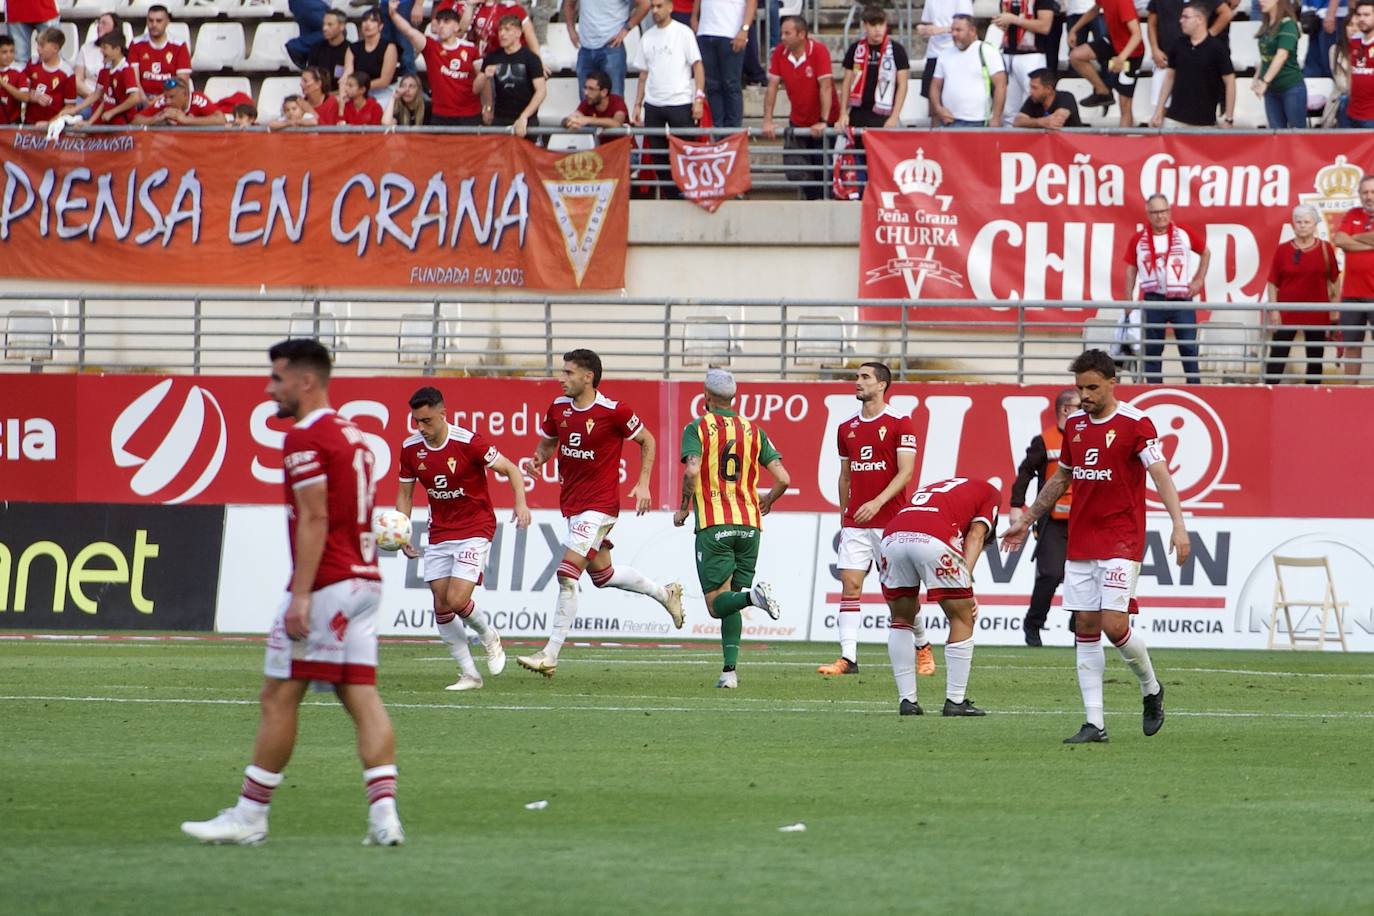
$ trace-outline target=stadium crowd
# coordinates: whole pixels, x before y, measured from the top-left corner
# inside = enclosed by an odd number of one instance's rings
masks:
[[[1246,89],[1262,99],[1269,128],[1374,126],[1374,2],[1258,0],[1241,10],[1242,0],[1003,0],[980,38],[972,0],[926,0],[916,32],[928,42],[918,85],[933,127],[998,126],[1058,130],[1082,125],[1081,109],[1118,107],[1121,126],[1136,126],[1134,95],[1142,71],[1151,70],[1151,126],[1224,127],[1233,125],[1239,91],[1229,34],[1236,17],[1257,19],[1258,66]],[[778,0],[767,2],[770,41],[765,72],[758,49],[755,0],[564,0],[558,24],[575,50],[579,108],[542,121],[574,128],[644,125],[741,127],[745,85],[766,82],[763,135],[777,136],[774,113],[780,89],[791,102],[784,142],[803,152],[820,147],[826,127],[880,128],[901,126],[913,61],[879,6],[862,10],[862,35],[847,47],[837,74],[829,50],[801,16],[778,17]],[[425,4],[407,0],[364,8],[356,22],[322,0],[291,0],[298,33],[285,40],[284,59],[302,71],[300,93],[268,115],[271,126],[390,125],[506,126],[521,135],[538,124],[551,72],[527,8],[509,0],[436,0],[425,22]],[[40,125],[70,114],[99,125],[253,123],[259,118],[246,92],[212,100],[194,90],[190,44],[170,35],[172,15],[164,5],[151,5],[138,37],[115,11],[102,14],[78,53],[63,49],[76,30],[62,31],[57,0],[8,0],[0,56],[0,123]],[[1092,90],[1079,100],[1058,87],[1061,44],[1067,43],[1068,68]],[[1333,79],[1330,99],[1309,99],[1305,76]],[[634,104],[626,98],[626,74],[632,68],[643,75]],[[1308,34],[1305,59],[1298,59],[1303,31]]]

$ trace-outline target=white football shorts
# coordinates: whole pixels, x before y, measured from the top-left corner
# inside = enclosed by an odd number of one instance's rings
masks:
[[[445,541],[427,545],[423,554],[423,576],[426,583],[452,577],[480,584],[492,543],[487,538],[465,538]]]
[[[285,596],[268,635],[264,671],[268,677],[286,680],[311,680],[334,684],[375,684],[378,649],[376,615],[382,592],[381,583],[375,580],[347,579],[313,592],[310,613],[310,629],[308,639],[290,640],[285,627],[285,616],[292,600],[289,591]]]
[[[1063,609],[1067,611],[1104,611],[1131,612],[1140,568],[1140,562],[1124,559],[1105,559],[1101,560],[1066,560],[1063,584]]]
[[[882,539],[880,571],[883,590],[887,597],[916,597],[923,582],[926,586],[927,598],[934,601],[973,597],[972,582],[961,556],[948,545],[935,536],[920,532],[898,531]]]
[[[837,568],[843,570],[861,570],[866,571],[872,566],[879,564],[881,557],[882,529],[874,528],[842,527],[840,534],[840,539],[837,551]]]
[[[587,511],[568,518],[568,533],[563,542],[563,546],[581,556],[586,557],[600,549],[604,542],[609,549],[610,544],[607,540],[609,533],[617,520],[617,516],[595,511]]]

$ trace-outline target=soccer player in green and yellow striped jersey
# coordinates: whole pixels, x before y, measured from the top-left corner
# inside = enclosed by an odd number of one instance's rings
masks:
[[[680,528],[691,514],[695,516],[697,572],[709,614],[720,620],[724,663],[717,688],[737,688],[736,668],[743,625],[741,610],[751,605],[762,608],[776,621],[781,613],[769,583],[753,583],[763,519],[791,482],[781,458],[762,428],[731,410],[736,388],[732,374],[722,369],[710,369],[705,382],[706,415],[688,424],[684,430],[681,454],[684,472],[681,504],[673,523]],[[758,490],[761,473],[765,468],[775,481],[770,491],[760,500]]]

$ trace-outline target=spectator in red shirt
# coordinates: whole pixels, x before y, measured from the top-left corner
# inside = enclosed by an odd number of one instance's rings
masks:
[[[529,49],[534,55],[542,57],[540,46],[531,17],[521,4],[502,0],[488,0],[482,4],[468,7],[472,14],[471,31],[468,38],[477,45],[479,56],[485,58],[488,53],[499,48],[501,44],[499,35],[500,23],[508,16],[515,16],[520,22],[521,35],[519,44]],[[549,75],[546,69],[545,76]]]
[[[355,72],[344,77],[343,86],[342,124],[353,126],[380,126],[382,122],[383,112],[377,101],[369,96],[370,80],[364,72]]]
[[[4,5],[7,34],[14,40],[15,60],[21,68],[26,68],[30,61],[30,47],[33,34],[47,28],[57,28],[59,13],[56,0],[6,0]]]
[[[1315,236],[1321,218],[1314,207],[1302,204],[1294,209],[1291,223],[1294,235],[1291,239],[1280,243],[1272,258],[1267,287],[1267,298],[1270,303],[1288,302],[1293,303],[1331,302],[1336,292],[1340,271],[1335,250],[1330,243]],[[1273,329],[1269,358],[1265,366],[1265,381],[1276,384],[1282,380],[1291,344],[1299,332],[1303,333],[1307,358],[1306,382],[1319,385],[1322,377],[1322,357],[1327,336],[1324,326],[1329,325],[1332,314],[1327,312],[1272,310],[1270,320],[1279,326]]]
[[[207,126],[224,126],[227,120],[216,104],[200,93],[192,91],[189,84],[185,79],[178,77],[166,81],[161,95],[138,112],[133,119],[133,124],[144,125]]]
[[[333,85],[328,73],[316,67],[307,67],[302,73],[300,80],[302,106],[304,110],[300,124],[294,126],[331,126],[339,123],[342,117],[338,96],[332,93]]]
[[[391,20],[398,30],[424,58],[431,89],[432,125],[437,126],[480,126],[482,122],[482,104],[475,91],[478,55],[476,45],[460,36],[467,31],[472,7],[464,7],[464,20],[451,8],[441,8],[434,14],[433,25],[438,38],[427,36],[405,20],[399,13],[399,0],[390,0]]]
[[[0,35],[0,125],[20,124],[25,104],[29,97],[29,80],[26,67],[15,63],[15,40],[7,35]]]
[[[1069,60],[1074,70],[1092,85],[1093,93],[1078,102],[1082,107],[1109,106],[1113,101],[1112,89],[1119,95],[1120,127],[1134,127],[1132,101],[1144,54],[1144,46],[1138,15],[1132,0],[1101,0],[1087,10],[1068,31],[1068,42],[1072,49]],[[1104,43],[1097,39],[1084,43],[1078,39],[1079,31],[1087,29],[1100,12],[1105,20],[1109,41]],[[1100,75],[1097,64],[1101,65]]]
[[[94,92],[63,109],[62,114],[72,114],[90,107],[91,114],[87,122],[94,125],[128,125],[132,119],[140,94],[136,73],[125,58],[126,48],[123,33],[116,31],[101,35],[97,40],[105,64],[100,72]]]
[[[1351,68],[1350,88],[1347,115],[1352,128],[1374,128],[1374,0],[1360,0],[1354,6],[1354,12],[1351,18],[1353,33],[1349,40]]]
[[[593,71],[586,76],[583,89],[583,100],[573,114],[564,119],[563,126],[574,129],[589,128],[606,128],[613,129],[622,127],[628,122],[629,116],[628,108],[623,97],[611,92],[612,78],[605,71]]]
[[[1342,308],[1339,314],[1340,336],[1345,345],[1345,373],[1349,376],[1359,375],[1361,366],[1361,350],[1367,327],[1374,323],[1374,174],[1366,174],[1360,178],[1358,189],[1361,206],[1351,209],[1343,219],[1333,241],[1336,247],[1345,252],[1345,274],[1342,286]],[[1364,11],[1363,5],[1356,15]]]
[[[146,34],[137,39],[129,46],[128,57],[138,76],[145,102],[152,102],[165,91],[165,83],[175,77],[183,78],[190,84],[192,70],[189,48],[185,45],[171,41],[166,34],[172,17],[165,6],[154,5],[149,8],[146,20]]]
[[[768,70],[768,86],[764,104],[763,135],[771,140],[776,136],[774,113],[780,83],[786,90],[791,107],[788,130],[784,134],[784,149],[803,151],[799,153],[783,153],[789,181],[805,182],[803,192],[807,200],[822,199],[828,182],[824,181],[824,133],[827,126],[835,123],[839,110],[838,96],[835,89],[830,55],[824,43],[811,39],[807,22],[802,16],[783,17],[780,29],[781,42],[773,49]]]
[[[32,125],[46,124],[58,115],[66,105],[74,104],[77,97],[76,81],[72,70],[61,58],[61,50],[65,43],[65,35],[57,28],[48,28],[39,34],[38,41],[39,60],[31,62],[28,70],[29,98],[25,113],[25,123]]]

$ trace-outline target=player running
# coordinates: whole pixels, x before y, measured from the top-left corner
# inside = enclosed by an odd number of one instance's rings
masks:
[[[606,397],[597,390],[603,374],[600,356],[588,349],[576,349],[564,354],[561,384],[565,395],[555,399],[539,429],[542,437],[526,468],[532,474],[556,453],[561,484],[560,507],[570,527],[563,543],[565,553],[556,573],[559,590],[554,625],[545,648],[536,654],[516,658],[521,667],[553,678],[560,651],[577,612],[577,584],[585,569],[597,588],[614,587],[650,596],[664,606],[677,628],[683,627],[682,588],[676,581],[661,587],[630,566],[613,567],[609,534],[619,515],[618,487],[621,455],[625,439],[636,441],[642,450],[639,479],[628,495],[635,500],[637,516],[645,514],[651,505],[650,486],[655,455],[655,439],[629,406]]]
[[[514,509],[512,520],[521,529],[531,523],[524,492],[524,477],[516,467],[481,435],[447,422],[443,394],[435,387],[421,387],[410,399],[411,417],[418,432],[405,440],[400,450],[397,510],[409,517],[413,506],[413,490],[418,479],[427,495],[430,509],[428,541],[423,560],[424,576],[433,593],[436,628],[460,667],[460,679],[444,689],[454,691],[481,689],[484,683],[469,650],[466,630],[470,626],[483,643],[489,673],[499,676],[507,662],[498,631],[471,598],[476,585],[480,584],[497,524],[487,486],[487,468],[507,477],[513,493]],[[409,543],[401,549],[410,558],[420,555]]]
[[[888,406],[885,399],[892,377],[890,369],[880,362],[862,363],[856,377],[856,397],[862,404],[861,410],[837,428],[837,446],[840,459],[838,490],[840,503],[844,506],[837,562],[842,591],[838,619],[841,655],[835,662],[818,667],[818,673],[829,676],[851,674],[858,672],[857,648],[862,588],[869,568],[878,562],[883,529],[907,502],[914,471],[917,443],[911,420]],[[918,614],[913,623],[920,676],[934,675],[936,668],[933,653]]]
[[[705,378],[705,415],[684,427],[680,461],[685,465],[681,506],[674,516],[674,525],[680,528],[695,509],[695,547],[698,576],[709,615],[720,620],[723,666],[716,688],[738,688],[737,665],[743,623],[742,610],[751,605],[765,610],[775,621],[781,614],[769,583],[753,583],[761,537],[762,519],[790,485],[789,475],[764,430],[731,409],[737,386],[732,374],[722,369],[710,369]],[[766,468],[775,482],[761,502],[758,493],[760,468]]]
[[[277,417],[297,420],[284,439],[283,464],[293,570],[288,591],[268,636],[260,724],[238,802],[209,821],[182,823],[182,832],[205,842],[256,845],[267,837],[269,805],[295,745],[299,705],[311,681],[330,683],[355,724],[369,811],[364,845],[400,845],[405,839],[395,803],[396,777],[394,734],[376,687],[377,645],[376,611],[382,594],[372,531],[373,457],[358,428],[332,411],[326,395],[332,365],[328,350],[316,340],[290,339],[271,347],[271,379],[266,392],[278,405]]]
[[[1163,686],[1156,677],[1143,637],[1130,626],[1129,614],[1136,612],[1134,593],[1145,546],[1145,476],[1147,471],[1174,524],[1169,545],[1181,566],[1190,555],[1190,542],[1175,489],[1154,424],[1141,410],[1115,399],[1116,367],[1109,354],[1096,349],[1083,352],[1071,365],[1082,408],[1067,419],[1057,472],[1044,486],[1035,501],[1005,533],[1002,544],[1007,551],[1021,548],[1031,525],[1053,507],[1057,498],[1071,482],[1073,488],[1064,583],[1064,609],[1076,614],[1077,673],[1088,721],[1063,743],[1074,744],[1109,741],[1104,721],[1103,681],[1106,660],[1099,634],[1105,632],[1139,680],[1143,702],[1143,730],[1146,737],[1158,733],[1165,719]]]
[[[924,486],[912,496],[911,505],[898,512],[884,530],[881,545],[882,586],[890,608],[889,656],[900,699],[899,715],[924,715],[917,698],[915,638],[912,627],[919,614],[919,587],[924,581],[928,599],[938,601],[950,624],[944,655],[947,669],[946,699],[941,713],[945,716],[984,716],[985,711],[975,706],[966,694],[974,648],[973,629],[978,607],[972,589],[972,571],[988,537],[995,532],[1000,491],[986,480],[952,478]]]

